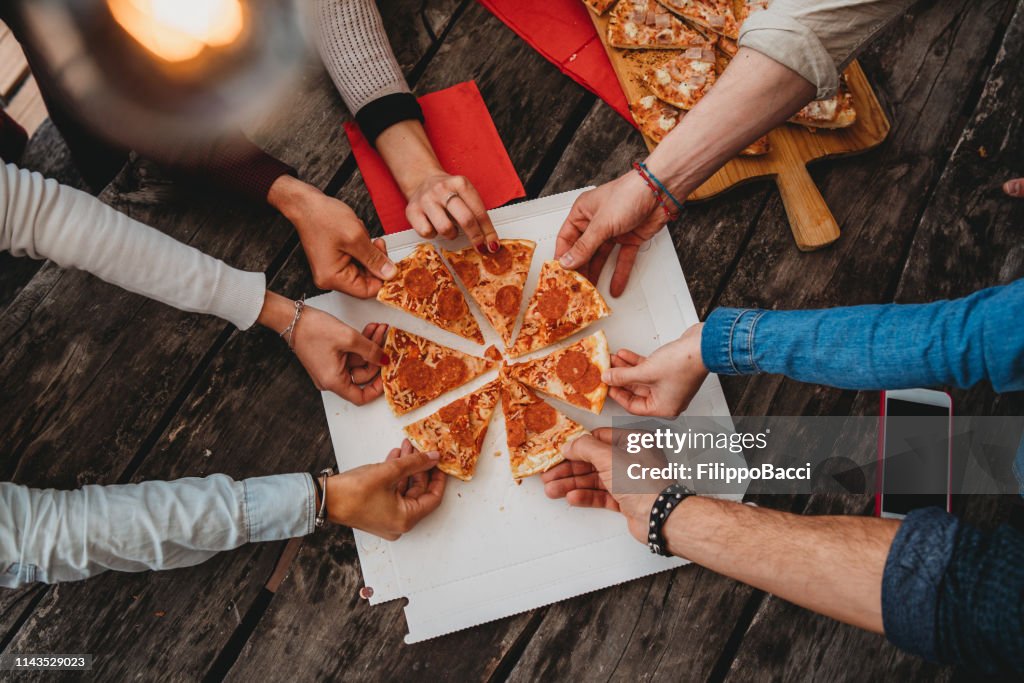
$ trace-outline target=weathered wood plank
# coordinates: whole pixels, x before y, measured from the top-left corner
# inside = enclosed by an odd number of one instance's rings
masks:
[[[295,411],[322,412],[304,374],[278,341],[257,333],[235,336],[242,349],[258,348],[252,360],[241,351],[209,367],[214,377],[186,402],[185,392],[228,332],[223,322],[186,315],[123,293],[78,273],[58,273],[27,320],[5,344],[0,373],[4,396],[19,395],[19,410],[4,414],[3,433],[12,435],[2,466],[23,483],[67,487],[89,482],[110,483],[141,459],[140,477],[167,478],[179,471],[225,471],[237,476],[311,468],[316,458],[326,459],[326,429],[296,435],[291,427],[300,418]],[[56,648],[66,642],[82,643],[81,650],[104,654],[145,649],[147,658],[105,656],[96,669],[133,675],[156,669],[189,679],[205,672],[252,604],[274,564],[279,547],[271,543],[223,555],[207,565],[184,571],[129,577],[110,575],[51,590],[9,647]],[[181,191],[164,181],[145,163],[132,163],[103,197],[116,207],[243,268],[264,269],[292,240],[290,226],[264,209],[236,206],[220,197]],[[323,71],[311,67],[286,105],[288,117],[272,116],[255,135],[322,187],[333,177],[349,152],[340,124],[346,118]],[[219,381],[237,371],[238,353],[247,358],[242,365],[243,381],[250,377],[284,383],[268,392],[285,403],[278,432],[284,441],[268,455],[262,448],[275,441],[252,427],[251,388],[234,384],[221,395]],[[205,417],[221,414],[201,398],[238,412],[215,423],[189,412],[185,423],[164,424],[180,406],[203,405]],[[405,36],[417,34],[412,1],[391,6]],[[249,444],[245,458],[219,459],[239,444]],[[144,595],[147,600],[125,617],[132,595]],[[158,444],[161,457],[149,463],[151,442]],[[313,403],[287,396],[294,389]],[[210,610],[212,602],[226,606],[224,610]],[[414,47],[402,53],[411,62]],[[281,380],[280,367],[293,374]],[[203,452],[218,449],[208,460]],[[80,620],[88,613],[89,628]],[[277,403],[263,404],[271,412]]]
[[[12,95],[15,88],[24,78],[28,72],[28,66],[19,44],[4,23],[0,25],[0,64],[0,97],[7,99]]]
[[[28,134],[32,135],[49,116],[37,84],[34,77],[29,76],[17,90],[6,106],[7,113],[25,129]]]

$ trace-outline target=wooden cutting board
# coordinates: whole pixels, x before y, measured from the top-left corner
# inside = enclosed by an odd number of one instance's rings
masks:
[[[766,155],[754,157],[741,156],[727,163],[688,198],[695,201],[711,198],[737,185],[760,178],[773,177],[779,189],[798,248],[805,251],[820,249],[837,240],[840,234],[839,226],[806,169],[807,164],[818,159],[850,155],[868,150],[880,144],[887,136],[890,124],[858,63],[854,61],[846,71],[847,82],[853,95],[857,116],[856,124],[844,129],[811,131],[801,126],[786,124],[770,132],[771,151]],[[628,101],[632,102],[649,93],[643,84],[642,73],[653,63],[664,60],[665,50],[624,50],[610,47],[607,42],[608,14],[601,17],[589,12]],[[657,144],[644,135],[649,150]]]

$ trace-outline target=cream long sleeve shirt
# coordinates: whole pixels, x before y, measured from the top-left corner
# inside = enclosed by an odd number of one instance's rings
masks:
[[[741,27],[738,44],[764,54],[796,72],[817,88],[816,100],[832,97],[838,89],[839,74],[865,45],[892,20],[912,4],[914,0],[773,0],[767,9],[751,14]]]

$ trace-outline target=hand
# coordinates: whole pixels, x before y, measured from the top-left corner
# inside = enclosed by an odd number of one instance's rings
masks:
[[[433,469],[439,459],[436,452],[425,454],[414,449],[408,440],[404,440],[400,448],[393,449],[383,463],[362,466],[328,478],[327,483],[327,514],[329,521],[365,531],[392,541],[409,531],[422,519],[435,510],[442,503],[447,477],[439,470]]]
[[[641,543],[647,544],[650,510],[658,493],[643,493],[615,494],[612,489],[612,466],[614,458],[628,458],[631,462],[637,459],[618,449],[613,442],[613,429],[601,428],[594,431],[592,435],[584,435],[570,442],[562,452],[567,460],[541,475],[548,498],[565,498],[569,504],[578,507],[603,508],[623,514],[626,518],[630,533]]]
[[[1008,196],[1016,198],[1024,198],[1024,178],[1017,178],[1007,181],[1003,186],[1003,190]]]
[[[646,358],[626,349],[620,350],[611,357],[612,368],[603,373],[602,380],[609,385],[609,396],[633,415],[675,417],[685,410],[709,373],[702,360],[701,351],[701,336],[703,322],[689,328],[680,338],[661,347]]]
[[[615,244],[621,245],[611,282],[610,292],[613,297],[619,297],[626,287],[641,244],[651,239],[666,224],[665,214],[642,178],[634,171],[580,195],[574,203],[558,234],[555,254],[564,267],[580,270],[590,281],[596,282]]]
[[[470,182],[463,176],[451,176],[439,168],[424,179],[409,195],[406,216],[415,231],[424,238],[431,238],[437,235],[450,239],[457,237],[460,226],[476,249],[482,253],[486,250],[493,253],[500,249],[499,239],[481,198]]]
[[[315,284],[318,288],[338,291],[360,298],[369,298],[376,295],[384,280],[394,277],[398,270],[387,256],[383,240],[371,241],[365,226],[348,205],[295,178],[285,175],[275,181],[268,195],[268,201],[282,212],[294,225],[308,259]]]

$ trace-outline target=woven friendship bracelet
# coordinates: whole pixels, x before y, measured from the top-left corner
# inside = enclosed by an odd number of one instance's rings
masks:
[[[638,162],[638,166],[643,172],[658,188],[675,206],[678,212],[681,212],[683,208],[683,203],[678,200],[667,188],[649,169],[644,162]]]
[[[650,517],[648,537],[648,546],[652,553],[668,557],[672,556],[667,547],[667,543],[663,535],[663,527],[669,516],[686,498],[697,494],[686,487],[677,483],[668,486],[659,495],[652,506]]]
[[[656,201],[665,213],[667,220],[671,221],[678,217],[678,214],[672,211],[662,195],[650,179],[640,167],[639,163],[633,162],[633,168],[644,181],[648,188],[651,192]]]

